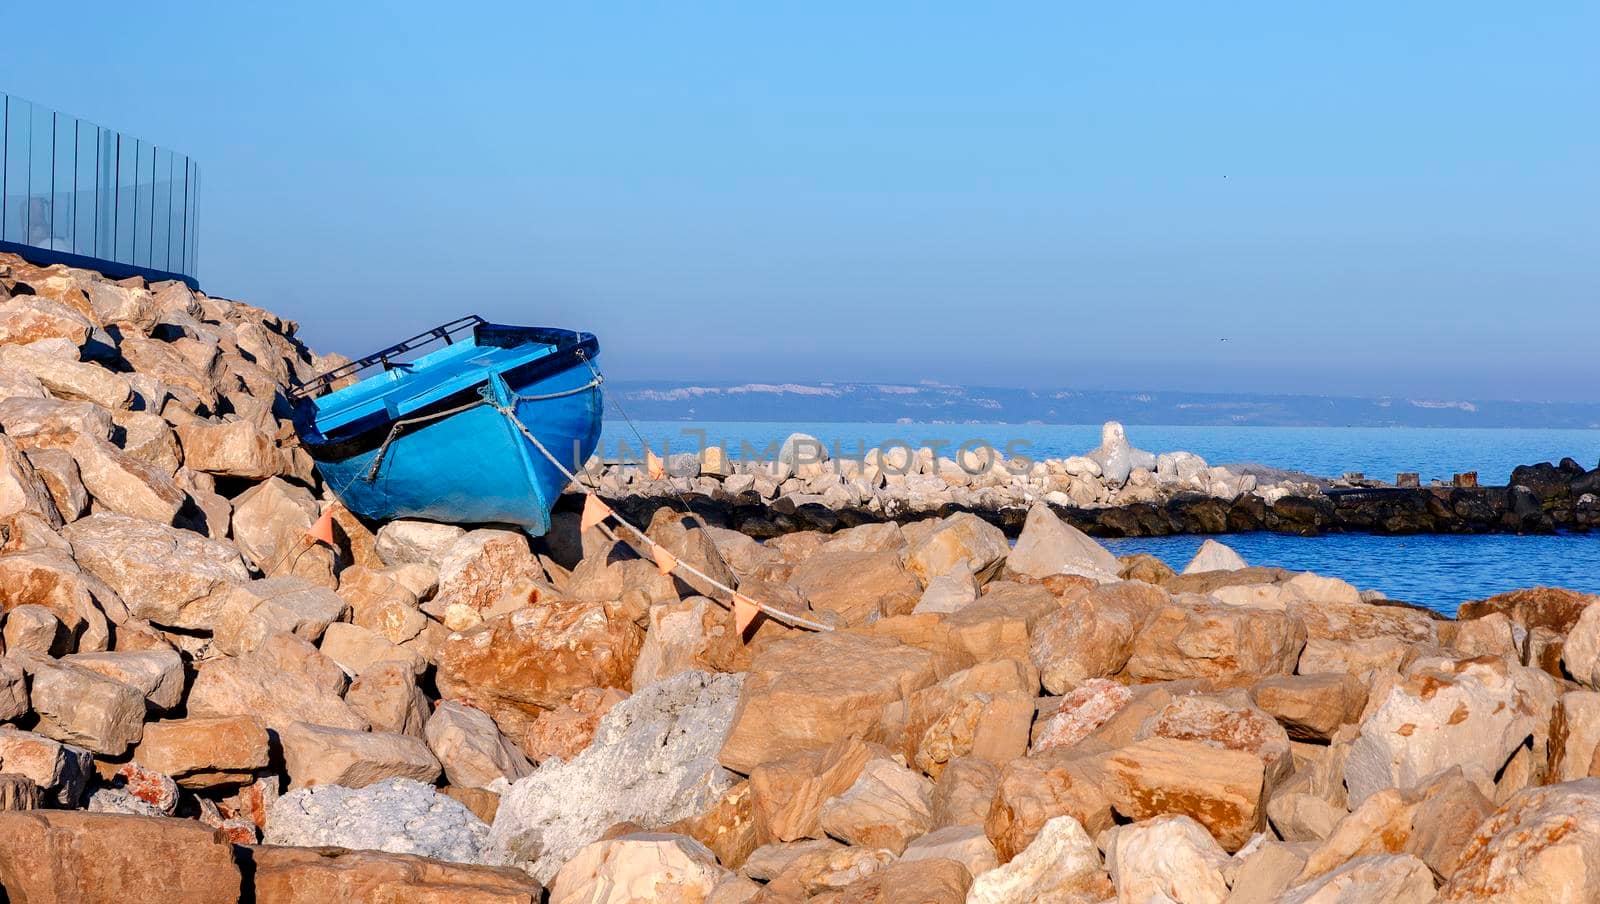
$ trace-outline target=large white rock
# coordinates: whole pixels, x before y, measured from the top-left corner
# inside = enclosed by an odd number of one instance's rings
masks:
[[[1547,724],[1557,696],[1554,680],[1541,671],[1498,660],[1428,658],[1415,663],[1407,677],[1395,683],[1375,709],[1366,717],[1345,761],[1344,776],[1352,808],[1383,787],[1412,788],[1429,775],[1451,766],[1474,767],[1495,776],[1524,741]]]
[[[1231,571],[1247,567],[1246,561],[1227,545],[1212,539],[1206,539],[1195,555],[1183,569],[1181,574],[1191,574],[1215,571]]]
[[[1456,869],[1439,893],[1438,904],[1489,901],[1534,902],[1573,902],[1594,900],[1595,889],[1600,888],[1600,779],[1590,778],[1579,781],[1521,790],[1477,829],[1461,855]]]
[[[1116,557],[1090,537],[1057,517],[1046,504],[1039,503],[1030,508],[1021,533],[1006,559],[1007,569],[1036,578],[1059,574],[1083,575],[1104,583],[1117,580],[1121,566]]]
[[[97,513],[69,524],[63,531],[80,566],[108,585],[127,605],[130,614],[165,626],[210,630],[215,593],[249,580],[249,573],[238,553],[231,547],[167,525],[112,513]]]
[[[489,828],[465,806],[430,786],[410,779],[395,778],[356,789],[335,785],[320,785],[289,792],[279,797],[269,810],[264,842],[268,844],[314,847],[329,846],[410,854],[461,863],[480,863]]]
[[[1119,828],[1114,837],[1114,857],[1108,858],[1120,902],[1171,902],[1175,904],[1221,904],[1228,896],[1229,888],[1223,872],[1229,858],[1204,827],[1190,817],[1181,815],[1159,818]]]
[[[1035,901],[1099,901],[1111,896],[1112,887],[1103,870],[1099,853],[1079,822],[1069,816],[1057,816],[1046,822],[1032,842],[1008,863],[976,877],[968,893],[967,904],[1016,904]]]
[[[1103,425],[1101,445],[1086,455],[1100,467],[1104,481],[1111,486],[1120,487],[1125,484],[1134,468],[1142,468],[1153,471],[1157,468],[1156,456],[1152,453],[1132,447],[1121,424],[1115,421],[1108,421]]]
[[[467,532],[459,526],[416,520],[401,519],[386,523],[377,531],[376,550],[381,560],[387,565],[419,563],[437,567],[446,550]]]
[[[528,774],[533,767],[519,749],[501,734],[493,719],[485,712],[451,700],[443,700],[426,723],[424,735],[429,747],[440,762],[451,785],[456,787],[487,788],[498,780],[514,781]]]
[[[547,884],[564,862],[617,822],[632,821],[649,829],[700,813],[733,784],[732,775],[717,764],[717,755],[731,726],[744,676],[690,671],[678,674],[642,689],[604,715],[589,746],[569,761],[547,760],[503,796],[491,833],[492,860],[521,867]]]

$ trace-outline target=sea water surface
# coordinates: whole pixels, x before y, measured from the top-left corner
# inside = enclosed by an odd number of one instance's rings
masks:
[[[1249,562],[1337,576],[1360,587],[1452,614],[1460,602],[1523,587],[1549,585],[1600,593],[1600,534],[1567,534],[1550,536],[1470,535],[1381,536],[1361,534],[1332,534],[1309,538],[1267,533],[1220,536]],[[1252,462],[1329,477],[1353,471],[1390,480],[1400,471],[1418,471],[1424,481],[1475,469],[1482,484],[1504,484],[1516,465],[1571,457],[1590,468],[1600,459],[1600,430],[1214,427],[1132,425],[1126,431],[1137,447],[1157,452],[1186,449],[1214,464]],[[758,451],[794,432],[805,432],[853,456],[892,440],[925,446],[931,439],[954,446],[977,439],[1003,450],[1013,441],[1027,442],[1024,453],[1036,458],[1080,454],[1098,445],[1100,425],[914,424],[750,422],[652,422],[637,422],[638,431],[657,453],[699,450],[702,430],[708,443],[725,444],[735,458],[745,442]],[[1117,555],[1146,551],[1181,569],[1205,538],[1183,536],[1105,540]],[[607,457],[638,455],[639,440],[625,418],[609,416],[603,439]]]

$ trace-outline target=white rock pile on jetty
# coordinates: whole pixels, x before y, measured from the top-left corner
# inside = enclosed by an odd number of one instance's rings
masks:
[[[1015,542],[972,513],[757,540],[661,509],[647,531],[676,557],[751,597],[832,628],[808,633],[761,615],[741,637],[728,610],[622,543],[565,529],[533,543],[515,531],[400,521],[374,526],[341,514],[334,550],[304,540],[329,499],[284,424],[283,389],[326,365],[294,340],[294,326],[248,305],[0,258],[0,885],[12,902],[557,902],[1131,902],[1568,901],[1592,899],[1600,834],[1600,599],[1542,587],[1464,603],[1452,621],[1322,576],[1251,566],[1211,542],[1181,574],[1148,557],[1117,558],[1038,504]]]

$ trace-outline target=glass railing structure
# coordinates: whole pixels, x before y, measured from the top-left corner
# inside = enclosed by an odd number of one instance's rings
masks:
[[[116,279],[139,274],[153,281],[176,278],[197,285],[199,169],[193,160],[171,150],[0,92],[3,136],[0,153],[0,248],[40,264],[60,263],[97,270]]]

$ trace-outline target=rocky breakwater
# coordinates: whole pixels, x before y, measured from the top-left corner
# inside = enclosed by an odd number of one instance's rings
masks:
[[[1600,834],[1600,599],[1542,587],[1466,604],[1450,621],[1329,578],[1249,566],[1223,544],[1208,543],[1180,575],[1150,557],[1116,558],[1041,502],[1027,508],[1016,540],[972,513],[783,534],[766,542],[661,507],[647,524],[654,542],[743,594],[831,629],[813,634],[761,615],[741,633],[726,607],[625,544],[563,518],[549,537],[410,521],[373,525],[339,514],[333,548],[305,539],[330,500],[282,423],[284,387],[326,365],[295,341],[293,325],[237,302],[0,259],[0,887],[9,901],[46,902],[703,902],[1253,902],[1570,900],[1592,884]]]
[[[1369,480],[1328,479],[1261,465],[1214,466],[1189,451],[1153,453],[1132,446],[1122,425],[1110,421],[1103,426],[1101,445],[1081,456],[1056,459],[1009,458],[990,445],[959,449],[952,458],[902,444],[837,456],[817,438],[797,433],[770,450],[744,449],[738,457],[716,446],[637,463],[589,462],[586,479],[622,511],[645,523],[658,508],[687,505],[711,523],[762,538],[800,530],[831,530],[869,523],[974,513],[1015,534],[1033,504],[1046,503],[1061,519],[1092,536],[1125,537],[1270,531],[1308,535],[1341,530],[1390,534],[1585,531],[1600,526],[1600,468],[1586,471],[1573,460],[1517,468],[1508,486],[1446,485],[1400,487]]]

